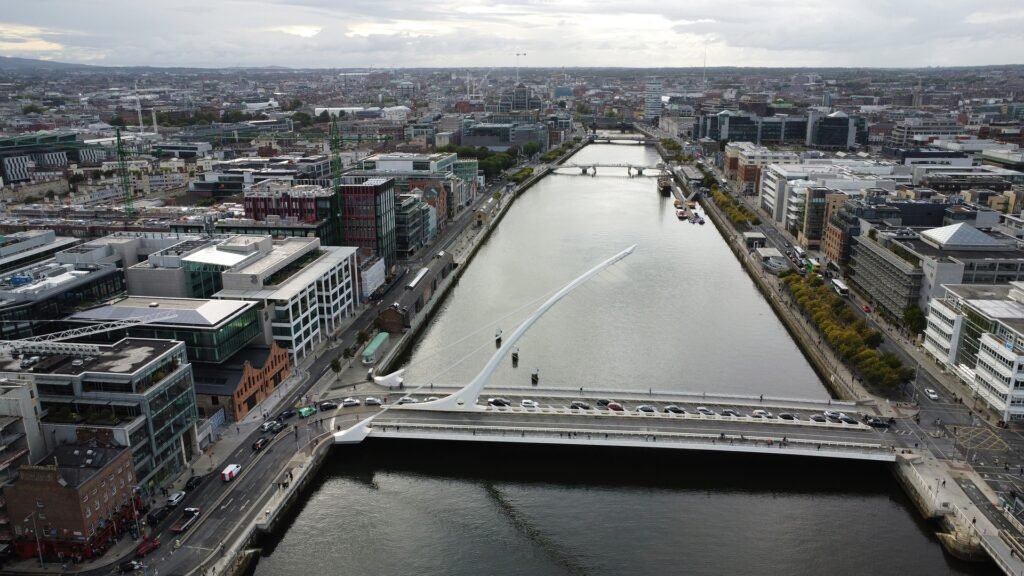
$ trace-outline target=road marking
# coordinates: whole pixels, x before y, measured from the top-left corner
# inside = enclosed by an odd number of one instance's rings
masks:
[[[244,511],[251,501],[251,499],[248,499],[240,506],[239,511]]]
[[[225,503],[221,505],[220,509],[223,510],[224,510],[233,502],[234,498],[232,497]]]

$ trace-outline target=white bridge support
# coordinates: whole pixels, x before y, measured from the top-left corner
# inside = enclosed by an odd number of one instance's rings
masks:
[[[478,409],[477,401],[486,383],[507,355],[515,348],[518,341],[538,319],[560,300],[595,275],[629,255],[635,250],[637,245],[633,245],[589,270],[568,284],[546,301],[530,316],[519,325],[492,356],[485,366],[470,383],[450,395],[437,400],[423,403],[391,406],[391,409],[406,409],[446,411],[464,409]]]

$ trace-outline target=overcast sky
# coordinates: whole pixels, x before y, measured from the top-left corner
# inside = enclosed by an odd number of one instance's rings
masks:
[[[587,66],[674,67],[701,66],[706,47],[709,66],[929,66],[1021,63],[1024,59],[1024,4],[1019,0],[759,0],[414,0],[97,0],[6,0],[0,15],[0,55],[108,65],[351,67],[514,67],[519,52],[520,66]]]

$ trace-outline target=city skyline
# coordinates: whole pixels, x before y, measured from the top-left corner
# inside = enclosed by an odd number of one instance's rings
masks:
[[[840,5],[819,1],[732,4],[727,11],[705,0],[669,7],[653,1],[577,0],[555,4],[538,0],[417,4],[358,0],[341,3],[330,0],[238,0],[213,3],[185,0],[174,5],[148,5],[143,9],[123,0],[91,5],[62,0],[23,4],[10,8],[0,20],[0,55],[110,66],[183,66],[187,67],[282,66],[297,68],[417,67],[701,67],[706,49],[708,66],[777,67],[912,67],[1016,64],[1024,50],[1024,37],[1015,32],[1024,20],[1024,8],[1005,0],[988,3],[982,8],[965,3],[943,6],[916,0],[897,4],[866,0]]]

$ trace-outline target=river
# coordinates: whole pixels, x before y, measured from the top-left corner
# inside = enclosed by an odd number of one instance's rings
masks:
[[[603,575],[626,574],[861,574],[988,574],[991,567],[962,564],[944,555],[928,524],[921,522],[884,466],[622,450],[509,448],[371,441],[365,446],[335,449],[310,496],[282,536],[267,541],[255,575],[302,574]],[[598,276],[554,307],[520,342],[522,362],[517,370],[506,364],[491,378],[492,385],[529,387],[530,372],[539,368],[542,385],[607,389],[703,391],[784,397],[826,398],[827,392],[708,218],[704,227],[677,220],[670,200],[659,195],[652,177],[627,178],[625,169],[599,168],[599,177],[587,177],[567,171],[547,177],[522,195],[469,266],[411,355],[406,382],[464,383],[473,377],[493,351],[495,329],[509,331],[551,293],[597,263],[635,243],[635,253]],[[652,147],[592,144],[570,161],[653,165],[659,161]]]

